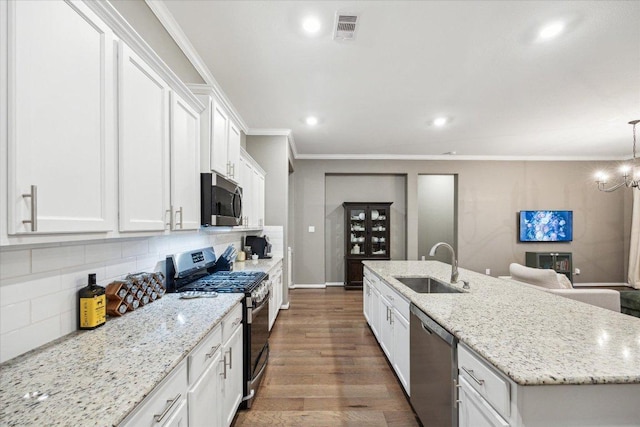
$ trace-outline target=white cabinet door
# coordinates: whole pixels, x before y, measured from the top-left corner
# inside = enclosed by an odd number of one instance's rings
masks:
[[[380,294],[379,302],[380,314],[379,344],[390,362],[393,362],[393,334],[394,334],[392,321],[393,313],[393,305],[387,300],[383,294]]]
[[[200,225],[200,188],[199,157],[200,131],[199,114],[195,111],[183,100],[176,94],[172,92],[171,101],[171,209],[173,209],[172,222],[172,230],[198,229]]]
[[[221,391],[221,378],[218,373],[221,357],[221,352],[217,351],[209,366],[188,393],[188,402],[189,424],[192,426],[204,426],[217,427],[221,425],[221,408],[219,404]]]
[[[369,279],[365,274],[363,281],[363,313],[365,318],[370,325],[371,323],[370,317],[371,307],[371,284]]]
[[[212,122],[211,148],[211,157],[210,162],[212,170],[226,177],[229,176],[230,170],[228,160],[228,139],[229,121],[227,113],[217,102],[212,102]]]
[[[253,215],[253,222],[250,221],[251,225],[259,227],[264,226],[265,222],[264,218],[265,216],[265,199],[264,195],[265,191],[265,176],[257,170],[253,169],[252,191]]]
[[[254,209],[253,196],[254,198],[253,180],[254,170],[247,160],[242,159],[241,164],[242,171],[241,175],[242,177],[243,205],[243,225],[249,226],[253,225]]]
[[[230,178],[237,182],[239,181],[240,169],[240,154],[241,138],[240,129],[231,121],[229,121],[228,138],[228,149],[227,158],[230,165]]]
[[[190,424],[188,416],[188,411],[187,400],[183,399],[176,410],[174,411],[165,424],[161,425],[164,427],[189,427],[198,424]],[[208,423],[205,425],[210,426],[213,424]]]
[[[380,336],[381,314],[380,314],[382,306],[380,302],[380,295],[377,289],[373,286],[371,286],[371,290],[370,315],[370,323],[369,323],[375,337],[380,341]]]
[[[393,362],[394,369],[407,394],[410,394],[410,336],[409,321],[406,319],[395,310],[394,309],[392,318],[394,346],[393,353],[394,357]]]
[[[226,368],[226,376],[223,387],[223,406],[222,411],[223,415],[222,424],[225,426],[230,426],[243,396],[243,337],[242,324],[239,325],[223,347],[224,351],[223,356]]]
[[[119,58],[119,202],[120,231],[141,231],[164,230],[170,216],[167,212],[169,203],[169,87],[155,72],[124,43],[120,41]]]
[[[8,234],[39,232],[43,233],[105,231],[114,230],[113,213],[115,173],[115,138],[114,97],[115,93],[113,33],[87,6],[80,2],[46,1],[11,1],[8,7]]]
[[[508,427],[509,423],[504,420],[489,404],[487,401],[482,398],[464,378],[459,377],[460,384],[459,391],[460,402],[459,405],[459,427]]]

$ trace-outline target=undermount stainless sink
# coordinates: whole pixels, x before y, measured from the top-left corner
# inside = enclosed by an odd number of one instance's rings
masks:
[[[396,279],[417,293],[464,293],[464,291],[436,279],[429,277],[396,277]]]

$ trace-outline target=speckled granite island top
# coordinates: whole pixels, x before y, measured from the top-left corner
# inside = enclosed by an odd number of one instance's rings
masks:
[[[451,266],[435,261],[364,261],[365,266],[397,290],[437,322],[518,384],[525,385],[558,384],[640,384],[640,319],[530,288],[508,280],[495,278],[460,268],[460,279],[470,280],[470,292],[463,294],[418,294],[399,282],[395,277],[430,276],[449,282]],[[462,288],[461,282],[456,286]]]
[[[222,319],[242,298],[243,294],[221,294],[216,298],[182,299],[176,294],[167,294],[162,299],[119,318],[110,318],[105,325],[95,330],[77,332],[0,365],[0,426],[110,426],[119,424],[149,393]]]

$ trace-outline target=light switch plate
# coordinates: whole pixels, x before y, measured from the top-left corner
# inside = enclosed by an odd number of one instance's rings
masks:
[[[309,226],[308,228],[308,232],[313,233],[315,232],[315,226]]]

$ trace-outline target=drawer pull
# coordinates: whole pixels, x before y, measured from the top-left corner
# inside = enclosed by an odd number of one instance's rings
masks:
[[[474,371],[470,369],[468,371],[465,367],[461,367],[461,369],[467,373],[477,384],[481,386],[484,385],[485,380],[479,379],[475,376]]]
[[[156,423],[158,423],[162,421],[165,416],[169,413],[175,404],[179,401],[181,397],[181,393],[178,393],[176,397],[174,399],[168,400],[167,401],[167,405],[163,412],[159,415],[154,415],[154,419]]]
[[[239,318],[236,318],[232,324],[233,328],[234,327],[241,323],[241,318],[237,317]]]
[[[390,301],[394,301],[394,297],[391,295],[387,295],[388,300]]]
[[[212,347],[211,352],[206,354],[206,359],[213,357],[213,356],[221,346],[221,344],[216,345],[218,346]]]

